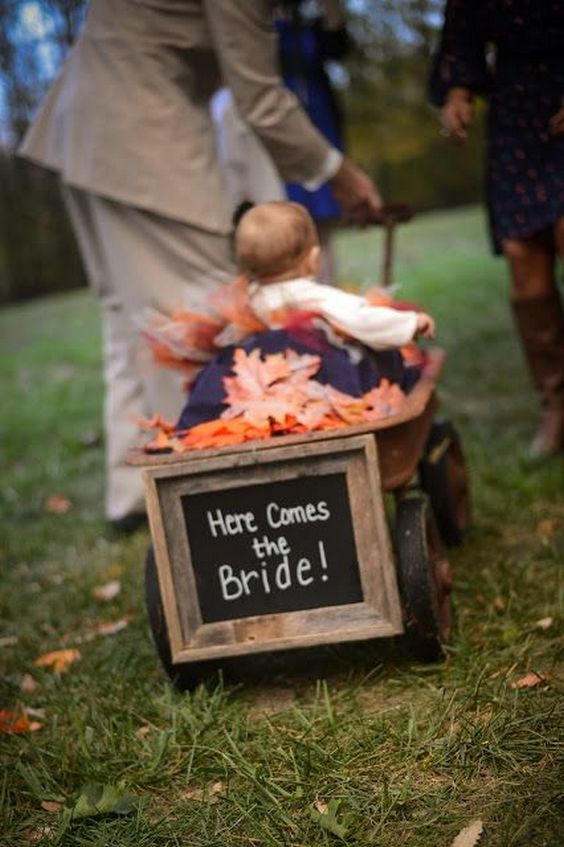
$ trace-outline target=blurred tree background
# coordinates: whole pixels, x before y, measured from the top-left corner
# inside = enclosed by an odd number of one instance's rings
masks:
[[[439,135],[436,113],[427,105],[427,81],[442,19],[443,0],[345,0],[353,47],[344,64],[331,70],[344,107],[348,153],[375,178],[384,198],[411,202],[417,210],[446,207],[479,200],[482,193],[481,132],[478,126],[463,151]],[[86,0],[0,0],[0,278],[0,303],[84,285],[84,277],[54,176],[19,159],[13,154],[41,99],[52,82],[82,23]],[[308,13],[315,10],[315,0],[306,3]]]

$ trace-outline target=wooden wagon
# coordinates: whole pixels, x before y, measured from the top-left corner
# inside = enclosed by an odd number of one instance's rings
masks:
[[[442,350],[432,350],[420,379],[397,415],[374,423],[302,435],[288,435],[215,450],[198,450],[181,454],[148,455],[137,450],[130,462],[142,467],[152,539],[146,562],[146,601],[154,642],[167,672],[184,686],[197,680],[202,670],[246,655],[403,635],[414,655],[426,661],[440,659],[451,625],[451,575],[441,543],[458,544],[468,524],[469,512],[467,476],[459,438],[451,423],[437,420],[436,383],[445,359]]]

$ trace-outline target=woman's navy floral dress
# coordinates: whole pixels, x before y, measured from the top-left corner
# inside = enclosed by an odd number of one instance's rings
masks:
[[[564,0],[447,0],[442,38],[431,79],[431,98],[434,105],[442,106],[449,89],[461,86],[488,97],[490,102],[487,159],[487,199],[492,237],[496,252],[501,252],[501,240],[528,237],[553,225],[557,218],[564,215],[564,138],[549,135],[548,122],[564,103]],[[488,44],[494,47],[492,63],[486,60]]]

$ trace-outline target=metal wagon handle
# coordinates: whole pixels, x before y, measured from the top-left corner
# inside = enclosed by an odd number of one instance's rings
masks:
[[[394,235],[395,227],[399,224],[408,222],[413,218],[414,214],[412,207],[408,204],[397,202],[391,202],[383,205],[377,215],[372,218],[370,224],[384,227],[384,251],[382,263],[380,283],[382,287],[389,287],[392,283],[392,274],[394,243]]]

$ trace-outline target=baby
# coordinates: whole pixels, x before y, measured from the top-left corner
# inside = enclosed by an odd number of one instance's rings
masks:
[[[419,335],[433,339],[435,326],[433,319],[428,314],[371,305],[362,297],[316,282],[320,264],[320,251],[314,223],[306,209],[297,203],[278,201],[257,205],[243,215],[236,230],[235,247],[240,268],[249,275],[252,282],[250,289],[250,305],[262,321],[272,329],[282,326],[275,317],[291,311],[314,312],[347,336],[374,350],[382,350],[405,345]]]
[[[315,225],[307,210],[296,202],[276,201],[254,206],[240,217],[235,234],[235,249],[240,268],[250,279],[248,305],[265,329],[252,333],[236,344],[225,347],[198,375],[177,425],[177,429],[187,429],[201,422],[218,418],[225,409],[224,379],[232,373],[235,346],[249,352],[258,348],[262,355],[281,353],[291,349],[298,353],[315,353],[321,356],[321,365],[314,378],[356,398],[377,386],[384,377],[407,392],[418,377],[415,368],[406,368],[398,348],[408,344],[419,334],[431,339],[434,334],[434,320],[427,314],[372,305],[362,297],[319,283],[315,279],[320,263],[320,252]]]

